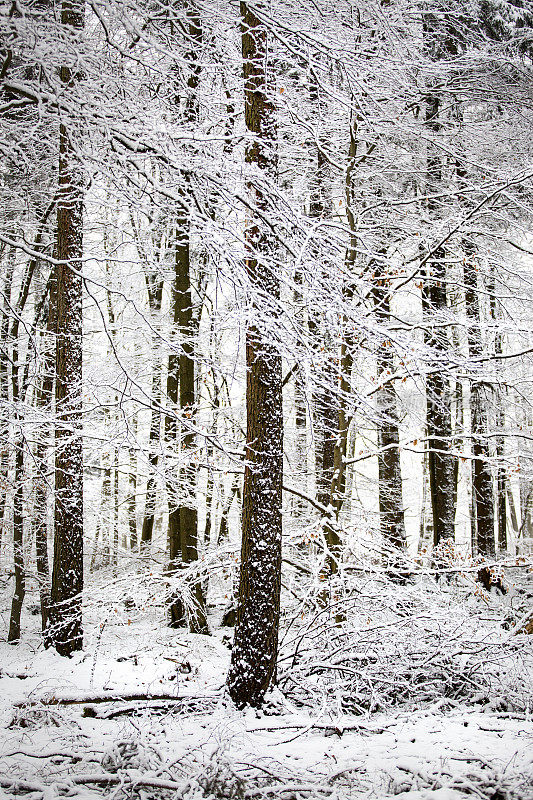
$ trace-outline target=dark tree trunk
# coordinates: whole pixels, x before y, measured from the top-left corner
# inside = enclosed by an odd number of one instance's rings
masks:
[[[241,562],[237,617],[228,682],[229,694],[237,706],[259,706],[275,677],[277,660],[280,602],[281,570],[283,445],[282,360],[278,350],[252,322],[246,330],[246,358],[247,372],[246,405],[247,410],[246,461],[243,493]],[[267,30],[246,2],[240,2],[245,91],[245,120],[252,139],[246,150],[246,163],[255,165],[267,177],[273,174],[275,162],[273,151],[275,139],[274,112],[267,94]],[[267,235],[261,230],[259,217],[252,215],[245,233],[247,245],[246,266],[252,292],[257,292],[252,302],[258,303],[257,295],[269,297],[274,308],[279,301],[280,283],[274,267],[274,248]],[[267,204],[263,191],[250,182],[247,189],[257,210],[266,210]]]
[[[0,420],[0,440],[4,443],[0,450],[0,482],[3,490],[0,494],[0,545],[3,539],[9,470],[9,451],[7,444],[9,437],[9,415],[7,411],[9,399],[8,339],[12,282],[15,264],[15,254],[11,249],[7,255],[6,275],[4,279],[3,292],[4,304],[0,329],[0,399],[3,410]]]
[[[335,393],[330,389],[337,383],[338,375],[331,357],[326,358],[323,368],[314,369],[312,403],[312,429],[314,448],[316,494],[317,502],[325,507],[329,506],[334,469],[334,457],[338,423],[338,408]],[[320,138],[314,156],[316,158],[314,180],[310,188],[309,218],[317,221],[323,218],[326,210],[326,198],[325,185],[327,162]],[[315,310],[309,309],[308,326],[311,340],[316,351],[331,354],[332,347],[328,336],[321,331],[319,317]],[[311,70],[309,76],[309,99],[319,119],[321,111],[320,92],[316,74]],[[318,263],[320,259],[320,245],[318,241],[312,241],[310,245],[310,255]]]
[[[336,405],[336,427],[333,446],[333,465],[328,503],[334,512],[338,523],[344,502],[346,487],[346,457],[351,416],[348,410],[351,393],[351,382],[353,366],[354,338],[350,331],[350,323],[346,315],[343,319],[343,327],[337,380],[326,387],[331,398],[329,402]],[[357,255],[357,233],[354,212],[354,196],[353,171],[355,167],[357,152],[357,128],[355,120],[350,128],[350,141],[345,182],[347,216],[350,230],[350,241],[346,252],[345,263],[347,282],[343,287],[343,301],[348,306],[353,296],[354,288],[351,276],[355,268]],[[327,520],[324,526],[324,534],[327,551],[323,571],[321,577],[326,580],[339,571],[341,556],[341,541],[337,527]],[[321,593],[319,600],[325,606],[332,593],[325,588]],[[337,621],[341,622],[344,616],[337,611]],[[338,397],[333,389],[336,383],[339,387]]]
[[[431,362],[426,379],[426,422],[428,437],[428,461],[433,527],[434,546],[438,546],[441,541],[455,538],[455,510],[453,506],[454,488],[454,460],[450,453],[452,425],[450,382],[445,370],[449,351],[449,343],[446,331],[446,313],[447,309],[446,292],[447,280],[444,248],[437,248],[426,268],[426,276],[422,293],[422,303],[425,320],[425,341]],[[427,160],[427,193],[429,197],[437,193],[442,178],[440,156],[430,145]],[[427,100],[425,125],[435,134],[440,130],[439,115],[440,104],[438,97],[432,95]],[[438,203],[432,199],[427,200],[428,215],[435,217],[438,213]]]
[[[492,472],[490,464],[490,449],[487,437],[488,429],[488,408],[487,385],[480,381],[476,373],[480,367],[475,362],[483,356],[483,346],[481,326],[481,316],[479,303],[478,266],[476,262],[476,248],[471,235],[465,234],[463,238],[463,275],[466,307],[468,351],[470,363],[470,397],[472,452],[472,504],[471,517],[472,539],[472,553],[490,557],[495,554],[495,503]],[[460,188],[467,186],[467,169],[465,159],[459,158],[456,163],[457,178]],[[503,495],[503,506],[505,510],[505,495]],[[460,201],[465,204],[465,198]]]
[[[319,384],[315,386],[313,409],[313,431],[315,442],[315,456],[316,496],[317,502],[326,508],[329,506],[331,494],[331,485],[334,473],[335,446],[338,428],[338,407],[336,394],[332,389],[335,385],[338,378],[337,372],[331,358],[329,358],[320,375],[315,374],[315,379],[318,378]]]
[[[294,383],[295,431],[295,469],[298,479],[301,475],[303,493],[307,490],[306,480],[307,476],[307,406],[306,375],[304,366],[300,363],[294,371]],[[305,324],[305,318],[303,308],[303,300],[300,287],[303,279],[301,270],[297,269],[294,280],[295,285],[294,294],[294,303],[299,324],[303,330]],[[295,511],[298,516],[305,508],[305,503],[300,499],[295,500]]]
[[[47,631],[50,599],[50,574],[48,554],[48,499],[49,492],[47,472],[47,444],[46,437],[48,433],[41,431],[38,440],[35,459],[38,472],[36,477],[35,496],[35,531],[36,567],[39,585],[42,626],[43,632]],[[49,280],[50,284],[47,329],[44,340],[43,373],[37,394],[36,403],[38,407],[44,411],[52,412],[55,369],[55,354],[52,348],[52,335],[57,326],[56,313],[56,295],[57,289],[56,270],[53,266]],[[45,638],[45,644],[49,645],[47,632]]]
[[[55,529],[50,611],[50,635],[58,654],[68,656],[83,647],[82,613],[83,565],[83,463],[82,440],[82,283],[83,181],[67,127],[63,121],[60,126],[59,191],[57,213],[57,257],[59,261],[57,290],[56,388]],[[80,0],[62,3],[61,24],[77,32],[84,27],[84,7]],[[67,67],[61,67],[61,81],[67,87],[80,78]]]
[[[180,508],[176,490],[179,483],[179,470],[176,466],[169,477],[167,473],[168,521],[168,536],[169,559],[167,574],[172,577],[180,567],[181,553]],[[167,447],[167,453],[173,453],[178,445],[178,435],[179,427],[177,418],[179,394],[179,355],[172,351],[168,360],[167,385],[166,390],[167,402],[171,407],[171,414],[167,414],[165,418],[165,436]],[[167,600],[168,622],[171,627],[180,627],[186,624],[186,614],[185,607],[179,592],[170,591]],[[177,253],[176,255],[176,271],[172,288],[171,305],[174,327],[178,326],[178,303],[176,279],[177,271]]]
[[[149,471],[146,490],[145,508],[141,533],[141,553],[149,556],[153,535],[157,497],[157,472],[159,460],[159,454],[161,427],[161,414],[160,410],[161,390],[161,366],[158,354],[159,347],[154,341],[154,359],[152,377],[152,389],[151,394],[152,400],[151,421],[149,433],[148,455]],[[151,301],[150,306],[153,314],[159,314],[162,302],[158,299],[155,303]]]
[[[396,567],[406,546],[406,538],[402,491],[402,482],[400,458],[398,413],[396,392],[394,386],[388,378],[394,372],[394,353],[390,340],[385,339],[379,344],[377,355],[378,390],[377,395],[378,419],[378,483],[380,523],[386,562],[390,567]],[[375,264],[373,295],[376,317],[385,331],[390,322],[390,279],[382,264]]]
[[[497,544],[499,551],[506,552],[508,548],[507,523],[507,477],[504,460],[505,456],[504,436],[505,422],[505,406],[506,390],[496,385],[494,392],[494,397],[496,408],[496,420],[499,433],[496,440],[497,474],[496,496]],[[491,314],[493,321],[497,323],[500,315],[496,295],[495,277],[492,273],[489,289]],[[496,328],[494,346],[495,357],[501,356],[503,352],[502,332]]]
[[[11,331],[12,348],[11,353],[11,376],[12,398],[15,411],[14,417],[15,429],[15,466],[13,482],[14,487],[13,508],[13,552],[15,585],[11,608],[8,637],[8,642],[14,644],[20,642],[21,626],[21,615],[25,594],[24,533],[24,513],[23,509],[24,491],[24,454],[25,440],[23,434],[19,406],[21,399],[21,384],[19,372],[19,357],[18,318],[15,318]],[[17,308],[21,305],[19,300]]]
[[[129,452],[129,471],[128,486],[129,492],[127,500],[128,512],[129,540],[129,544],[131,552],[136,552],[138,545],[137,516],[137,462],[136,445],[137,425],[136,416],[134,416],[132,422],[132,433],[134,440]]]
[[[186,461],[181,473],[181,500],[177,506],[170,492],[169,525],[169,575],[179,568],[178,560],[180,555],[183,566],[198,562],[197,468],[193,459],[197,443],[194,429],[196,417],[195,342],[198,334],[199,316],[195,320],[192,304],[190,235],[190,218],[185,210],[176,225],[175,270],[173,292],[174,324],[181,336],[181,351],[178,359],[174,354],[170,355],[167,388],[168,399],[176,407],[178,401],[183,422],[182,451]],[[187,7],[188,37],[190,48],[186,55],[189,70],[187,99],[185,112],[186,122],[192,125],[199,119],[198,89],[200,73],[199,51],[202,41],[202,31],[199,12],[191,2]],[[209,634],[206,612],[206,603],[202,581],[198,578],[193,583],[191,590],[194,606],[188,609],[188,623],[191,633]],[[169,619],[172,626],[178,625],[183,617],[183,604],[178,596],[172,594],[169,605]],[[171,422],[169,433],[177,433],[176,424]],[[183,200],[186,206],[188,199],[188,192],[184,189]]]
[[[212,520],[212,511],[213,497],[214,483],[212,471],[210,468],[208,471],[207,478],[205,500],[206,514],[203,537],[204,546],[207,550],[211,542],[212,530],[213,525]],[[208,458],[208,464],[209,462],[209,456]]]
[[[13,539],[15,587],[12,602],[8,638],[8,642],[14,644],[20,642],[21,628],[21,615],[25,593],[25,572],[23,543],[24,521],[23,499],[24,479],[24,471],[23,438],[20,434],[17,438],[15,460],[14,484],[15,488],[13,504]]]
[[[112,556],[112,561],[114,569],[114,575],[118,575],[118,562],[119,540],[119,452],[119,448],[115,446],[114,450],[113,479],[113,533]]]
[[[196,494],[196,468],[193,458],[196,445],[196,435],[193,429],[195,422],[195,364],[194,343],[197,333],[197,327],[194,323],[193,316],[191,290],[189,241],[184,248],[178,248],[178,252],[183,258],[176,275],[178,303],[178,325],[183,338],[179,366],[179,403],[184,422],[185,432],[182,438],[182,447],[184,454],[188,454],[188,460],[182,471],[182,489],[186,499],[180,503],[179,521],[181,544],[181,556],[184,564],[190,564],[198,561],[198,518]],[[192,633],[208,633],[208,628],[205,609],[205,600],[202,589],[202,583],[198,578],[192,587],[192,591],[195,607],[189,611],[189,627]]]

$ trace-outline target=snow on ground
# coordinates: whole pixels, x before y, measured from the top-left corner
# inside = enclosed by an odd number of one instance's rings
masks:
[[[371,613],[380,623],[379,640],[371,640],[367,618],[348,621],[346,639],[336,641],[335,649],[354,659],[363,641],[368,660],[353,662],[362,675],[369,669],[395,684],[395,703],[377,687],[382,710],[343,713],[342,692],[354,691],[352,674],[328,676],[326,666],[337,663],[317,638],[313,638],[315,653],[281,671],[282,678],[292,671],[313,687],[315,701],[308,702],[308,691],[275,690],[263,711],[237,711],[224,696],[224,682],[230,654],[223,640],[229,631],[217,630],[210,638],[164,628],[162,608],[153,605],[138,613],[111,605],[103,613],[92,606],[87,613],[86,650],[67,660],[43,648],[35,628],[39,618],[28,616],[24,622],[35,627],[16,648],[0,642],[0,797],[52,800],[57,797],[100,798],[272,798],[383,798],[408,796],[412,799],[452,800],[468,796],[499,800],[533,798],[533,722],[531,718],[531,637],[515,635],[500,624],[513,609],[513,599],[469,598],[447,591],[410,588],[393,590],[413,610],[412,624],[404,618],[404,630],[394,626],[393,601],[384,596],[381,610],[375,602]],[[462,669],[469,658],[476,681],[470,698],[462,691],[448,696],[440,678],[435,684],[443,696],[428,694],[435,653],[421,636],[419,605],[435,604],[422,617],[429,637],[436,635],[426,622],[434,618],[445,635],[447,621],[453,626],[455,655],[460,651]],[[399,652],[411,654],[409,639],[416,641],[416,664],[429,664],[423,703],[410,670],[396,660]],[[468,648],[475,630],[491,657],[482,676],[473,660],[482,650],[481,644]],[[496,703],[479,691],[482,680],[495,693]],[[361,683],[356,702],[365,703],[366,684]],[[458,648],[458,627],[465,627],[464,641]],[[387,639],[402,645],[395,650],[388,649]],[[405,678],[405,691],[398,693],[398,680]],[[497,684],[487,682],[487,674],[499,676]],[[323,673],[315,667],[326,660]],[[390,626],[382,626],[387,612]],[[494,648],[501,642],[500,658]]]

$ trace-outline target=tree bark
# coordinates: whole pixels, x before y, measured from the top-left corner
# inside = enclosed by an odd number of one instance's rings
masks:
[[[4,279],[3,290],[4,305],[2,313],[2,319],[0,327],[0,342],[2,357],[0,357],[0,400],[5,410],[0,419],[0,440],[2,444],[0,451],[0,545],[3,539],[5,522],[5,512],[8,493],[9,463],[10,463],[8,442],[10,425],[7,411],[9,399],[8,340],[12,283],[15,264],[15,251],[9,250],[7,256],[6,274]]]
[[[107,450],[102,452],[101,457],[101,466],[103,473],[100,494],[100,505],[90,564],[90,572],[94,571],[98,565],[99,553],[99,546],[102,553],[101,566],[108,566],[110,559],[110,547],[108,527],[108,522],[110,514],[111,486],[111,461],[109,452]],[[106,419],[109,415],[105,414]]]
[[[182,451],[188,460],[182,470],[182,490],[186,497],[181,503],[179,511],[179,523],[181,543],[181,556],[183,564],[190,564],[198,561],[198,517],[196,491],[197,468],[193,460],[196,444],[196,435],[193,429],[196,414],[195,379],[195,362],[194,343],[197,333],[193,318],[191,290],[189,241],[187,235],[186,246],[177,249],[183,259],[176,271],[176,276],[178,303],[178,326],[183,338],[179,364],[179,404],[182,415],[187,422],[182,440]],[[192,633],[208,633],[208,629],[202,583],[198,578],[191,589],[195,605],[189,612],[189,627]]]
[[[247,370],[246,403],[247,412],[246,459],[243,494],[241,562],[237,618],[228,682],[229,695],[238,707],[261,705],[266,692],[275,678],[278,644],[281,573],[283,446],[282,359],[277,347],[269,341],[260,328],[251,322],[246,330],[246,362]],[[275,140],[274,111],[267,93],[267,30],[247,2],[240,2],[245,98],[245,121],[252,140],[246,149],[246,162],[254,166],[267,177],[272,177],[275,164],[273,149]],[[245,233],[247,250],[245,262],[254,306],[258,304],[258,296],[267,297],[275,308],[280,298],[280,282],[275,270],[273,246],[268,234],[262,231],[259,216],[252,214]],[[266,212],[268,204],[263,190],[248,181],[248,192],[256,209]]]
[[[39,588],[41,612],[42,629],[45,634],[45,644],[48,645],[48,636],[47,632],[50,598],[50,572],[48,554],[48,500],[49,490],[47,472],[47,439],[48,433],[41,431],[38,439],[35,458],[38,472],[36,477],[35,496],[35,529],[36,566]],[[52,335],[56,328],[56,268],[52,267],[49,281],[50,285],[47,326],[47,331],[44,338],[43,372],[36,399],[37,407],[50,414],[53,410],[53,399],[55,368],[55,354],[52,348]]]
[[[58,654],[68,656],[83,646],[82,611],[83,565],[83,462],[82,439],[82,290],[83,180],[66,123],[60,123],[59,194],[57,210],[57,254],[58,262],[56,364],[56,404],[55,513],[54,552],[50,612],[50,634]],[[60,22],[74,32],[80,32],[84,26],[84,7],[80,0],[63,1]],[[80,77],[64,66],[60,70],[62,84],[66,87],[72,86]]]
[[[21,629],[21,615],[25,593],[25,571],[23,541],[24,523],[23,497],[24,483],[24,441],[22,435],[17,435],[15,461],[14,484],[15,488],[13,504],[13,543],[15,586],[12,602],[8,636],[8,643],[15,644],[20,641]]]
[[[115,577],[118,575],[118,562],[119,540],[119,457],[120,451],[117,445],[114,449],[113,468],[113,531],[112,558],[113,570]]]
[[[172,299],[174,309],[173,322],[180,334],[182,348],[178,359],[175,354],[170,355],[167,388],[168,400],[176,407],[178,403],[183,421],[182,452],[185,464],[181,472],[181,498],[178,505],[172,498],[172,487],[169,496],[169,563],[168,572],[171,576],[179,567],[178,560],[180,555],[183,566],[198,562],[197,466],[194,461],[197,439],[194,429],[196,414],[195,344],[198,334],[199,316],[195,319],[193,312],[192,296],[190,236],[190,219],[186,207],[189,196],[187,188],[187,176],[183,175],[186,186],[182,193],[184,207],[176,224],[175,259],[175,269]],[[185,121],[191,125],[199,121],[198,89],[200,73],[199,52],[202,41],[202,31],[199,13],[193,3],[189,3],[186,10],[188,37],[190,48],[186,55],[189,72],[185,116]],[[187,609],[189,629],[193,633],[209,634],[206,612],[206,600],[203,589],[203,582],[198,578],[193,583],[191,590],[194,606]],[[171,595],[169,606],[169,619],[172,626],[178,625],[183,617],[183,602],[177,595]],[[177,423],[171,420],[167,428],[168,433],[175,438],[177,433]]]
[[[427,268],[422,293],[422,306],[425,319],[424,336],[431,364],[426,379],[426,421],[428,436],[428,461],[433,527],[433,540],[434,546],[447,539],[455,539],[455,509],[452,504],[454,493],[454,459],[449,453],[452,434],[450,383],[444,367],[448,359],[449,343],[445,326],[447,305],[446,296],[447,275],[444,248],[440,247],[433,254]],[[437,193],[442,177],[440,157],[429,144],[427,160],[427,193],[429,197]],[[439,115],[440,104],[438,96],[432,95],[427,99],[425,124],[432,133],[436,134],[440,130]],[[430,218],[435,218],[438,213],[438,203],[428,198],[427,207]]]
[[[396,391],[389,378],[394,370],[394,352],[390,340],[385,339],[379,344],[377,355],[378,390],[377,395],[378,421],[378,482],[380,525],[386,564],[393,569],[399,566],[406,547],[406,538],[402,490],[402,481],[399,442],[399,427]],[[373,295],[376,318],[385,330],[390,322],[390,279],[382,264],[375,263]]]
[[[505,407],[506,391],[496,383],[494,391],[494,397],[496,409],[496,423],[499,430],[499,434],[496,439],[497,474],[496,479],[496,502],[497,544],[499,552],[506,552],[508,548],[507,521],[507,477],[504,460],[505,456],[505,441],[504,437],[505,421]],[[492,273],[489,287],[491,315],[493,322],[497,324],[500,316],[496,294],[496,281],[494,273]],[[497,357],[502,355],[503,351],[502,332],[496,328],[494,342],[494,352]]]
[[[161,390],[161,364],[159,356],[159,350],[158,333],[153,333],[153,351],[152,383],[151,395],[152,399],[151,420],[149,432],[148,455],[149,471],[146,490],[145,508],[141,533],[141,554],[149,556],[153,535],[157,496],[157,472],[159,460],[159,454],[161,427],[161,414],[160,410]],[[154,322],[161,312],[162,292],[162,282],[158,281],[156,286],[148,289],[149,302],[152,318]],[[152,279],[147,277],[147,284]]]
[[[133,443],[129,451],[129,471],[128,484],[129,492],[127,500],[128,514],[129,538],[129,544],[131,552],[136,552],[138,545],[137,518],[137,458],[136,449],[137,427],[137,417],[134,413],[131,425],[132,429]]]

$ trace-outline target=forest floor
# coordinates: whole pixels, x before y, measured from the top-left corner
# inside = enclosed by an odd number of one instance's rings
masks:
[[[26,634],[16,647],[0,641],[0,797],[51,800],[56,797],[101,798],[281,798],[384,798],[408,795],[413,800],[451,800],[467,796],[497,800],[533,799],[533,636],[517,633],[517,623],[531,604],[533,582],[527,573],[506,596],[480,593],[471,582],[440,586],[429,580],[389,589],[371,577],[355,584],[344,623],[336,625],[322,612],[297,610],[283,621],[278,687],[262,711],[236,711],[224,694],[231,632],[213,624],[213,636],[196,636],[164,627],[164,608],[154,601],[137,607],[111,600],[103,608],[100,597],[86,609],[86,649],[67,660],[44,648],[37,628],[39,616],[25,615]]]

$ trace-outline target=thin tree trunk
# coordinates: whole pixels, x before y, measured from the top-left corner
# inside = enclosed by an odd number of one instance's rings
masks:
[[[197,468],[193,459],[197,444],[194,428],[196,416],[195,343],[198,333],[199,318],[194,320],[192,299],[190,237],[190,218],[185,212],[176,224],[175,271],[173,291],[174,323],[181,335],[181,351],[178,364],[174,355],[170,355],[167,388],[168,400],[176,406],[178,400],[183,422],[182,453],[185,463],[181,473],[181,488],[182,498],[178,508],[175,502],[169,512],[169,529],[168,533],[170,562],[168,571],[170,575],[178,568],[177,559],[180,553],[183,566],[198,562],[198,516],[196,490],[197,486]],[[199,13],[193,3],[188,3],[186,11],[190,49],[186,56],[189,70],[187,103],[185,114],[187,123],[196,124],[199,116],[198,91],[200,73],[199,52],[202,41],[202,31]],[[198,578],[191,587],[194,606],[188,610],[189,629],[193,633],[209,633],[202,579]],[[171,625],[179,624],[183,615],[181,599],[173,595],[169,605],[169,616]],[[177,432],[175,423],[170,423],[169,433]],[[185,201],[189,195],[186,189],[182,194]]]
[[[507,477],[504,460],[505,456],[504,434],[505,422],[505,406],[506,392],[496,384],[494,392],[494,397],[496,409],[496,423],[499,430],[499,434],[496,439],[496,456],[497,460],[496,497],[497,544],[499,552],[506,552],[508,548],[507,521]],[[495,276],[492,272],[489,288],[491,317],[494,323],[498,323],[499,315],[498,303],[496,297]],[[494,351],[497,358],[503,354],[503,343],[501,330],[495,329]]]
[[[399,443],[399,427],[396,391],[388,376],[392,375],[394,368],[394,353],[390,340],[384,339],[379,345],[377,355],[377,368],[379,389],[377,393],[378,421],[378,482],[380,521],[380,528],[384,547],[386,564],[395,569],[401,564],[402,554],[406,547],[406,538],[402,490],[402,482]],[[375,279],[373,294],[376,318],[383,327],[383,337],[390,322],[390,280],[384,267],[377,262],[374,273]],[[386,259],[386,252],[381,255]]]
[[[58,262],[56,365],[56,410],[55,511],[54,550],[50,611],[50,634],[58,654],[69,656],[83,646],[82,611],[83,565],[83,461],[82,438],[82,281],[83,181],[66,124],[62,121],[60,128],[59,197],[57,211],[57,254]],[[84,7],[80,0],[70,0],[62,4],[61,21],[65,27],[77,33],[84,28]],[[68,67],[62,66],[60,72],[62,84],[67,87],[79,78]]]
[[[259,706],[275,677],[278,647],[281,577],[283,446],[282,360],[278,350],[254,323],[249,323],[246,332],[246,357],[247,375],[246,398],[247,419],[246,448],[242,519],[242,545],[237,619],[228,680],[229,695],[237,706]],[[245,120],[252,139],[246,150],[246,163],[253,165],[267,177],[273,175],[275,160],[272,150],[275,142],[274,112],[267,91],[267,31],[247,2],[240,2],[245,91]],[[274,263],[275,251],[268,235],[261,231],[259,218],[252,214],[245,231],[247,247],[245,264],[252,291],[270,298],[274,306],[280,301],[280,283]],[[247,188],[256,209],[266,211],[267,203],[262,191],[250,181]]]
[[[349,398],[351,394],[351,380],[353,365],[354,339],[351,333],[349,319],[345,316],[343,320],[343,326],[339,367],[337,407],[337,422],[333,448],[333,466],[328,503],[334,511],[338,523],[344,500],[346,485],[346,454],[351,417],[347,411]],[[357,253],[357,234],[354,212],[354,197],[353,174],[357,152],[357,127],[355,119],[350,127],[350,142],[345,183],[347,214],[350,231],[350,239],[345,259],[345,270],[349,280],[355,268]],[[321,578],[327,580],[338,572],[341,558],[341,542],[337,527],[326,521],[324,528],[324,534],[326,546],[326,557]],[[353,296],[354,286],[350,281],[343,289],[343,299],[345,304],[349,304]],[[331,594],[326,587],[320,594],[320,602],[325,605]],[[332,383],[327,389],[330,395],[335,397]],[[337,612],[337,622],[342,621],[342,615]]]
[[[335,446],[338,427],[338,409],[335,392],[331,388],[335,386],[338,376],[332,360],[329,356],[321,375],[315,374],[315,381],[318,377],[319,384],[315,386],[313,397],[313,433],[315,441],[315,456],[316,498],[318,503],[325,507],[329,506],[331,495],[331,485],[334,473]],[[313,324],[310,324],[311,332],[313,332]]]
[[[141,555],[150,556],[154,527],[157,497],[157,474],[161,436],[161,414],[160,407],[162,387],[161,382],[162,365],[160,355],[160,340],[159,329],[164,283],[162,278],[158,271],[157,264],[159,257],[150,258],[144,247],[141,234],[136,225],[132,210],[130,207],[130,219],[136,243],[137,250],[144,263],[144,274],[147,291],[148,302],[152,324],[152,380],[151,395],[152,401],[148,448],[148,474],[145,499],[145,507],[141,532],[140,549]],[[152,233],[156,253],[160,251],[163,245],[163,238],[157,243],[154,237],[158,234],[157,230]]]
[[[14,572],[15,578],[15,589],[12,603],[8,639],[9,643],[20,641],[21,623],[21,615],[25,593],[24,536],[24,450],[26,446],[25,438],[23,434],[20,407],[24,398],[28,384],[29,364],[28,360],[21,376],[19,369],[19,327],[21,316],[27,301],[32,280],[37,271],[38,258],[33,257],[29,263],[20,290],[10,335],[12,344],[11,363],[11,379],[13,403],[15,410],[15,459],[13,513]],[[43,216],[40,228],[35,240],[36,247],[40,244],[48,217],[55,204],[54,200],[48,207]],[[46,501],[43,509],[46,516]]]
[[[241,495],[240,482],[240,476],[236,475],[223,505],[222,505],[217,537],[215,542],[216,546],[220,545],[229,537],[229,516],[234,499],[236,496],[239,500]]]
[[[149,433],[148,454],[149,472],[147,482],[145,502],[145,508],[141,533],[141,553],[149,556],[153,535],[157,497],[157,472],[159,460],[159,455],[161,420],[160,404],[161,384],[161,366],[158,354],[158,344],[154,341],[153,348],[154,358],[152,377],[152,389],[151,394],[152,400],[151,421]],[[159,314],[160,305],[154,309]]]
[[[175,466],[170,477],[167,469],[168,527],[168,535],[169,561],[167,573],[171,577],[180,568],[181,556],[180,509],[176,488],[179,483],[179,470]],[[172,414],[167,414],[165,418],[165,438],[167,446],[167,458],[170,451],[173,456],[177,455],[179,422],[177,418],[179,394],[179,355],[171,351],[168,361],[167,384],[166,390],[167,402],[171,409]],[[180,627],[186,624],[186,613],[184,603],[179,593],[170,591],[167,600],[167,606],[168,620],[170,627]],[[171,312],[175,330],[178,324],[178,305],[176,275],[172,286],[171,303]]]
[[[108,452],[103,452],[101,458],[101,463],[103,467],[103,474],[100,497],[100,505],[90,565],[90,572],[94,571],[98,563],[98,556],[99,546],[101,547],[102,555],[102,566],[109,565],[110,555],[108,528],[107,524],[110,512],[111,484],[111,460]]]
[[[118,445],[114,449],[114,454],[113,475],[114,479],[113,486],[113,540],[112,561],[114,569],[114,575],[117,576],[118,572],[119,531],[119,455],[120,451]]]
[[[490,450],[487,437],[488,429],[488,407],[487,388],[475,373],[479,368],[475,361],[483,356],[483,347],[479,299],[478,268],[476,261],[476,248],[471,236],[464,234],[462,241],[464,254],[463,261],[463,275],[467,323],[467,338],[469,359],[471,363],[470,399],[472,448],[472,506],[471,517],[472,539],[472,553],[490,557],[495,554],[495,503],[492,472],[490,464]],[[456,172],[460,189],[467,187],[467,169],[465,159],[461,157],[456,160]],[[460,123],[462,117],[460,109],[457,114]],[[464,205],[466,199],[462,198],[460,202]],[[505,508],[505,496],[502,502]]]
[[[329,336],[321,333],[316,313],[309,309],[308,324],[310,336],[316,351],[328,354],[321,369],[315,369],[313,377],[314,383],[312,395],[312,431],[314,443],[315,478],[316,496],[317,502],[325,507],[329,505],[334,471],[334,457],[338,423],[338,408],[332,387],[336,385],[338,377],[332,358],[328,357],[332,349]],[[310,192],[309,217],[317,221],[323,218],[326,209],[325,192],[325,183],[327,164],[320,138],[316,148],[315,180]],[[319,87],[316,74],[310,69],[309,78],[309,99],[316,112],[320,119],[321,108]],[[318,263],[320,257],[320,248],[318,242],[312,242],[310,254]]]
[[[187,241],[187,257],[184,261],[178,277],[179,317],[179,328],[184,338],[182,344],[179,367],[179,379],[180,385],[179,398],[182,415],[188,422],[184,424],[185,432],[182,438],[182,451],[186,460],[182,473],[182,489],[186,495],[179,509],[179,521],[181,541],[181,556],[184,564],[190,564],[198,561],[198,517],[196,493],[197,469],[193,459],[196,446],[196,435],[193,428],[195,421],[195,365],[194,342],[196,335],[192,312],[189,247]],[[189,627],[192,633],[208,633],[208,628],[201,579],[194,582],[192,591],[195,607],[189,610]]]
[[[5,517],[9,471],[9,417],[7,410],[9,401],[8,340],[12,283],[15,264],[15,256],[14,251],[10,249],[7,255],[6,275],[4,279],[3,292],[4,304],[0,329],[0,401],[5,412],[0,419],[0,440],[3,444],[0,448],[0,485],[3,489],[0,493],[0,545],[4,537]]]
[[[473,549],[483,556],[493,556],[495,552],[495,523],[493,481],[490,463],[490,452],[486,436],[488,428],[486,391],[481,381],[472,378],[470,391],[471,423],[473,446],[472,481],[473,501],[475,512],[477,540]],[[464,265],[464,275],[466,310],[468,321],[468,342],[469,356],[471,360],[479,359],[483,352],[476,263],[473,249],[469,242],[464,243],[468,245]]]
[[[434,546],[447,539],[455,540],[455,509],[452,504],[454,495],[454,460],[449,452],[452,433],[452,421],[449,379],[444,368],[448,359],[449,344],[446,329],[446,290],[447,280],[444,248],[440,247],[434,253],[426,269],[426,278],[422,292],[422,304],[425,321],[425,342],[432,362],[426,378],[426,423],[428,435],[428,461],[433,527]],[[427,160],[427,193],[430,197],[438,192],[442,177],[440,155],[429,145]],[[427,99],[425,124],[434,135],[440,130],[439,115],[440,102],[438,96],[432,95]],[[427,205],[429,216],[438,215],[438,204],[429,198]]]
[[[429,488],[429,453],[425,449],[422,462],[422,494],[421,505],[420,528],[418,548],[419,555],[424,559],[431,551],[433,540],[433,518],[432,509],[428,511],[428,497],[430,500],[431,494]],[[424,436],[427,438],[427,431]]]
[[[462,380],[460,376],[456,376],[454,384],[454,389],[452,397],[453,421],[453,436],[452,445],[456,452],[461,452],[464,447],[464,397]],[[455,457],[453,463],[454,472],[453,485],[453,508],[457,509],[459,493],[460,468],[460,459]],[[458,357],[461,350],[461,343],[458,328],[455,324],[451,329],[451,340],[455,356]],[[459,291],[448,294],[451,309],[457,309],[459,298]]]
[[[13,511],[13,548],[15,587],[12,601],[8,637],[8,643],[16,643],[20,642],[21,624],[21,615],[25,593],[24,535],[24,453],[25,441],[22,428],[22,421],[19,407],[22,399],[21,382],[19,372],[19,353],[18,320],[17,318],[12,328],[11,379],[13,405],[15,409],[15,432],[14,439],[15,455]]]
[[[48,554],[48,503],[49,487],[47,475],[47,442],[45,436],[49,435],[42,430],[38,439],[35,458],[38,472],[36,480],[35,497],[35,506],[36,510],[35,521],[36,566],[39,586],[42,626],[43,633],[47,630],[50,599],[50,574]],[[53,398],[55,367],[55,360],[52,348],[56,344],[52,339],[52,335],[56,327],[56,276],[55,267],[51,267],[47,330],[44,339],[43,372],[36,399],[36,406],[46,412],[52,413],[53,408]],[[48,645],[48,633],[44,644]]]
[[[205,500],[206,514],[203,538],[204,547],[207,549],[211,543],[212,525],[212,515],[213,493],[214,485],[212,472],[209,468],[207,478]]]
[[[518,534],[519,528],[518,520],[514,498],[511,486],[507,482],[507,501],[509,509],[511,521],[511,525],[515,536]]]
[[[22,435],[17,435],[15,461],[14,484],[15,488],[13,504],[13,540],[15,587],[12,601],[8,637],[8,643],[15,644],[20,641],[21,629],[21,615],[25,593],[25,571],[23,541],[24,523],[23,497],[24,483],[24,441]]]
[[[137,417],[135,413],[132,418],[132,432],[134,439],[134,444],[130,447],[129,454],[129,476],[128,480],[129,486],[129,492],[127,502],[128,511],[129,541],[131,552],[136,552],[138,545],[137,518],[137,458],[135,442],[137,434]]]
[[[302,488],[303,492],[307,492],[307,406],[306,377],[304,364],[300,363],[295,370],[293,383],[294,389],[295,425],[295,470],[299,479],[302,475],[303,483]],[[295,275],[294,303],[299,324],[303,330],[306,324],[303,306],[303,300],[300,287],[303,279],[301,270],[297,269]],[[295,499],[295,511],[298,516],[305,508],[305,503],[300,499]]]

